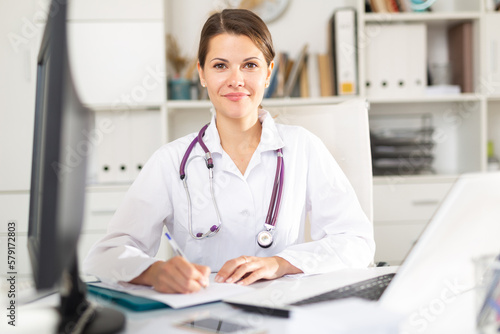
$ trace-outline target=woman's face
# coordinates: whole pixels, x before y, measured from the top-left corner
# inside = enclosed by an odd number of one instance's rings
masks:
[[[224,34],[213,37],[210,42],[203,70],[198,63],[198,69],[202,84],[206,85],[210,99],[214,106],[218,116],[236,119],[250,116],[257,117],[258,107],[262,101],[264,92],[272,71],[273,63],[268,67],[263,54],[250,38],[244,35]]]

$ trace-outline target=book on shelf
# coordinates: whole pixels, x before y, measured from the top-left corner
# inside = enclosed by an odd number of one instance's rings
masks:
[[[390,13],[409,12],[413,12],[412,4],[411,0],[367,0],[366,4],[367,12],[382,13]],[[487,1],[499,1],[497,0],[484,0]],[[448,0],[441,0],[444,1],[450,1]],[[431,9],[426,9],[429,10]]]
[[[322,97],[326,97],[334,95],[333,80],[333,70],[331,66],[331,60],[330,62],[331,57],[327,54],[317,54],[318,61],[318,65],[320,84],[320,94]]]
[[[400,12],[400,9],[398,5],[397,0],[385,0],[386,7],[388,12],[391,13],[396,13]]]
[[[452,84],[460,85],[462,93],[470,93],[474,92],[473,85],[473,39],[472,41],[473,31],[472,22],[463,22],[465,23],[460,23],[448,29],[448,38],[449,60],[451,65],[452,77]]]
[[[307,63],[304,63],[301,70],[299,81],[300,87],[300,97],[302,98],[306,98],[310,97],[309,86],[308,68]]]
[[[342,96],[345,95],[355,95],[358,90],[357,36],[357,13],[355,9],[348,7],[335,10],[329,22],[331,50],[333,61],[335,88],[336,95]]]
[[[320,73],[318,63],[318,54],[309,54],[305,65],[307,69],[308,85],[308,93],[309,97],[315,98],[321,96],[320,89]]]
[[[308,47],[307,43],[301,50],[297,58],[293,63],[293,65],[290,70],[290,74],[288,76],[286,80],[284,94],[285,97],[289,97],[293,95],[292,94],[298,82],[300,74],[302,70],[303,65],[304,65]]]
[[[264,98],[270,98],[274,96],[276,92],[278,84],[278,80],[279,74],[278,76],[280,65],[280,56],[279,54],[275,57],[274,62],[274,68],[273,68],[269,82],[269,86],[266,89],[264,94]]]
[[[388,11],[385,0],[370,0],[369,2],[372,12],[381,13],[387,13]]]

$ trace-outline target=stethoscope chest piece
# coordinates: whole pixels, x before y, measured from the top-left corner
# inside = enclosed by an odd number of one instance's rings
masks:
[[[257,242],[259,245],[259,246],[263,248],[267,248],[271,246],[273,242],[273,238],[272,233],[268,230],[263,230],[265,231],[261,231],[257,236]]]

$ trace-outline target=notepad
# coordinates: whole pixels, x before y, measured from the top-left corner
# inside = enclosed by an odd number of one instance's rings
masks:
[[[220,301],[226,298],[249,292],[255,289],[251,287],[236,285],[237,284],[215,283],[214,280],[215,273],[210,276],[210,283],[207,288],[191,294],[167,294],[158,292],[150,287],[124,283],[112,285],[101,282],[89,284],[89,292],[96,294],[100,294],[107,297],[112,301],[129,308],[138,311],[158,308],[162,308],[156,303],[165,304],[163,307],[180,308],[188,307],[201,304]],[[136,299],[132,297],[141,298]]]

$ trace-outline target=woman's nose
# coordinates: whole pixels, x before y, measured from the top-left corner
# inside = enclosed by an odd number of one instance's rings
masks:
[[[239,69],[237,70],[232,70],[227,82],[228,86],[237,87],[245,86],[244,85],[244,79],[242,74],[240,70]]]

